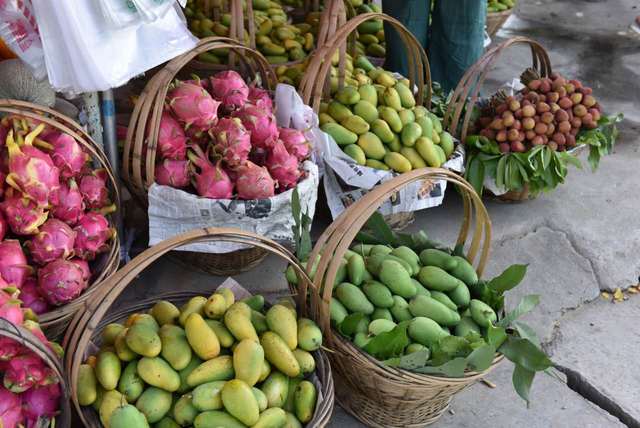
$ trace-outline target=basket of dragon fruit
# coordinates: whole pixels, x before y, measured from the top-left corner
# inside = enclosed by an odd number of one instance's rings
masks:
[[[61,364],[62,348],[56,343],[48,341],[29,309],[22,308],[19,299],[20,290],[14,289],[0,290],[0,377],[3,381],[0,385],[0,426],[5,428],[22,427],[36,427],[41,428],[54,427],[69,428],[71,418],[69,390],[66,385]]]
[[[103,151],[80,126],[71,119],[45,107],[21,101],[4,99],[0,101],[0,176],[0,288],[13,287],[20,290],[20,301],[38,315],[43,329],[52,338],[62,335],[70,319],[95,290],[94,285],[116,270],[119,262],[119,241],[115,232],[113,214],[119,206],[119,194],[110,165]]]
[[[310,159],[312,134],[301,113],[311,109],[305,107],[293,88],[287,85],[278,85],[274,102],[272,95],[276,85],[275,75],[264,57],[258,52],[229,39],[215,37],[202,40],[193,50],[171,61],[150,80],[138,100],[130,120],[123,156],[123,178],[128,187],[140,202],[148,207],[150,246],[190,230],[213,226],[222,227],[235,227],[282,241],[292,241],[291,195],[297,188],[302,207],[312,215],[317,196],[318,168]],[[224,243],[204,243],[181,247],[176,255],[182,260],[210,273],[228,275],[249,269],[267,256],[262,249]],[[239,69],[250,71],[244,77],[232,69],[209,75],[194,76],[193,80],[181,81],[174,79],[199,54],[219,49],[233,50],[245,65]],[[275,106],[279,99],[285,100],[279,106],[276,121]]]

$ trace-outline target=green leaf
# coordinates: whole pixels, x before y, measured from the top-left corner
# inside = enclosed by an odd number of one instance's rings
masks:
[[[543,351],[527,339],[520,338],[508,337],[507,341],[499,348],[499,352],[503,353],[506,357],[516,365],[520,365],[525,368],[532,371],[542,371],[553,365],[552,361],[548,357]]]
[[[515,265],[510,266],[498,276],[489,281],[488,287],[500,294],[512,289],[520,284],[520,283],[526,274],[528,265],[515,264]]]
[[[395,240],[394,233],[384,219],[383,215],[376,211],[371,216],[368,220],[366,224],[366,228],[381,242],[387,244],[393,244]]]
[[[481,372],[489,368],[495,356],[496,351],[493,345],[487,344],[473,350],[467,357],[467,363],[471,366],[477,371]]]
[[[406,355],[401,355],[403,356],[393,358],[383,361],[385,365],[391,366],[413,371],[417,369],[425,366],[428,360],[430,353],[428,349],[423,350],[419,351]]]
[[[292,213],[296,226],[299,228],[301,224],[301,219],[300,221],[301,213],[301,208],[298,190],[299,189],[295,188],[294,189],[292,193],[291,202]]]
[[[464,372],[467,366],[466,358],[459,357],[439,366],[427,366],[420,368],[416,369],[415,372],[429,374],[441,374],[453,378],[460,377],[464,376]]]
[[[506,328],[499,326],[489,326],[487,330],[487,339],[488,343],[496,349],[500,348],[501,345],[506,341],[507,337]]]
[[[540,346],[540,342],[535,331],[528,325],[521,321],[512,321],[512,325],[516,330],[521,338],[527,339],[537,346]]]
[[[482,194],[484,179],[485,176],[484,165],[479,157],[475,157],[471,160],[470,160],[468,168],[466,172],[466,178],[480,196]]]
[[[535,376],[535,371],[529,370],[521,366],[516,364],[513,371],[512,380],[514,388],[520,397],[527,402],[527,406],[529,406],[529,394],[532,383]]]
[[[356,331],[356,329],[361,320],[365,318],[365,314],[361,313],[353,313],[345,317],[343,321],[339,324],[338,329],[342,334],[348,336],[352,336]]]
[[[504,188],[505,186],[505,172],[507,159],[507,155],[503,155],[499,160],[497,165],[496,172],[496,185],[500,188]]]
[[[523,315],[529,312],[539,304],[540,299],[538,295],[528,295],[523,297],[514,310],[510,312],[502,319],[498,321],[497,325],[503,327],[508,327],[514,321]]]
[[[404,349],[410,342],[407,333],[409,321],[404,321],[399,324],[391,331],[380,334],[371,340],[365,347],[365,351],[377,358],[381,360],[386,360],[393,357],[401,355]]]
[[[382,242],[375,236],[370,233],[363,231],[359,231],[356,236],[355,240],[361,243],[366,244],[381,244]]]

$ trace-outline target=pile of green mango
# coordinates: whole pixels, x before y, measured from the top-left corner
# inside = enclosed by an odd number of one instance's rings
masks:
[[[98,412],[103,426],[107,428],[140,428],[144,427],[173,428],[192,426],[196,428],[223,427],[231,428],[242,427],[301,427],[312,419],[316,407],[317,391],[313,383],[304,378],[315,371],[316,362],[312,353],[322,345],[322,333],[312,320],[297,317],[294,305],[286,299],[266,310],[263,297],[258,294],[236,302],[232,291],[222,287],[210,297],[198,296],[192,298],[180,308],[168,301],[159,301],[146,313],[132,313],[125,322],[108,324],[101,332],[102,343],[99,352],[80,366],[76,396],[81,405],[94,407]]]
[[[451,135],[443,129],[439,118],[420,105],[416,105],[416,101],[407,79],[398,80],[389,72],[379,67],[375,67],[363,56],[358,56],[353,62],[353,71],[345,79],[345,85],[335,91],[330,102],[321,104],[319,118],[322,130],[330,135],[343,150],[348,155],[361,165],[384,170],[392,170],[401,173],[424,167],[441,167],[454,151],[454,143]]]
[[[426,249],[417,254],[410,247],[402,246],[394,248],[384,245],[374,245],[356,244],[345,254],[335,282],[330,308],[331,323],[338,327],[349,314],[359,313],[364,315],[360,320],[351,338],[356,346],[363,348],[376,336],[394,329],[399,322],[409,321],[407,331],[411,341],[404,350],[404,355],[419,351],[428,351],[443,338],[453,334],[464,338],[471,332],[481,333],[483,329],[496,322],[496,314],[492,308],[480,300],[471,298],[470,290],[478,281],[478,276],[474,268],[465,258],[432,248]]]
[[[363,23],[358,26],[358,37],[355,46],[357,54],[366,55],[378,58],[384,58],[386,53],[385,44],[385,38],[382,19],[372,19]],[[350,0],[351,5],[353,6],[357,14],[374,13],[382,13],[380,5],[373,3],[364,3],[363,0]]]
[[[272,64],[281,64],[305,59],[310,51],[314,49],[317,30],[320,14],[316,12],[308,14],[305,22],[297,24],[289,24],[287,15],[280,2],[269,0],[252,0],[256,38],[256,47],[267,59]],[[185,12],[190,30],[198,37],[223,36],[228,38],[231,24],[231,13],[221,13],[219,20],[214,20],[212,16],[206,16],[203,2],[196,0],[188,0]],[[217,50],[201,54],[197,57],[202,61],[215,64],[224,64],[229,51]],[[249,34],[245,29],[244,43],[249,45]]]
[[[493,13],[505,11],[511,9],[515,6],[515,0],[488,0],[487,9],[488,13]]]

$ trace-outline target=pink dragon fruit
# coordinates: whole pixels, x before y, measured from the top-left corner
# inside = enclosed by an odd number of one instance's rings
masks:
[[[168,93],[167,97],[169,106],[179,121],[184,122],[186,128],[194,127],[201,130],[205,130],[212,126],[217,120],[217,113],[220,102],[213,99],[209,93],[201,86],[191,83],[176,81],[172,90]]]
[[[251,134],[251,141],[254,147],[266,149],[270,148],[278,138],[278,130],[273,113],[264,108],[246,104],[244,107],[233,113],[236,117],[240,118],[244,126]]]
[[[202,79],[198,76],[196,75],[192,75],[192,79],[188,80],[185,80],[184,83],[194,84],[195,85],[200,86],[206,90],[209,91],[210,87],[210,84],[209,79]]]
[[[86,287],[87,283],[84,278],[84,273],[80,267],[71,261],[60,259],[52,262],[46,265],[38,271],[38,285],[41,292],[50,304],[57,306],[67,303],[77,298]]]
[[[27,278],[32,272],[32,268],[28,266],[26,257],[20,245],[19,241],[15,240],[7,240],[0,242],[0,276],[9,284],[18,288],[21,288]]]
[[[31,309],[35,314],[41,314],[49,311],[50,307],[48,303],[41,294],[37,286],[37,280],[33,277],[28,277],[20,290],[19,298],[22,303],[23,307]]]
[[[8,226],[3,214],[0,211],[0,241],[2,241],[6,235],[8,228]]]
[[[293,155],[289,154],[282,141],[277,141],[268,156],[267,161],[267,167],[271,175],[277,182],[279,187],[286,189],[295,187],[301,174],[298,168],[298,159]]]
[[[109,224],[106,218],[102,214],[95,212],[88,212],[80,219],[74,230],[76,234],[74,249],[75,255],[85,260],[93,260],[97,254],[109,250],[108,240],[113,236],[114,231],[109,228]]]
[[[260,167],[252,162],[248,161],[236,169],[237,176],[236,185],[239,198],[247,200],[260,199],[268,198],[273,196],[275,185],[274,181],[265,167]]]
[[[72,226],[76,224],[80,217],[84,214],[85,206],[84,199],[75,180],[71,179],[67,184],[62,184],[58,192],[58,203],[49,211],[53,217],[63,221]]]
[[[41,125],[23,139],[19,133],[17,142],[15,141],[13,131],[10,131],[6,139],[9,157],[9,173],[5,180],[10,186],[23,193],[25,197],[31,199],[39,206],[45,207],[54,202],[53,198],[59,186],[59,171],[50,156],[44,153],[32,145],[33,141],[45,126]]]
[[[87,282],[90,280],[91,276],[91,271],[89,265],[87,261],[79,258],[74,258],[69,260],[75,264],[82,270],[83,274],[83,279]]]
[[[12,339],[5,337],[0,337],[0,362],[8,361],[9,360],[20,354],[24,352],[24,346],[18,342]],[[2,371],[1,366],[0,371]]]
[[[248,159],[249,154],[251,150],[251,137],[249,133],[238,118],[222,118],[215,127],[208,132],[215,141],[214,151],[223,158],[223,159],[231,168],[239,165]]]
[[[23,197],[19,192],[15,192],[13,188],[8,190],[5,201],[0,206],[3,211],[5,219],[11,230],[18,235],[32,235],[37,233],[40,226],[46,221],[48,214],[42,206],[37,206],[35,202]]]
[[[87,207],[91,209],[98,209],[107,205],[109,196],[108,190],[106,186],[107,176],[107,171],[104,169],[97,169],[88,174],[83,176],[80,181],[79,188]]]
[[[161,185],[167,185],[176,188],[182,188],[187,187],[190,183],[189,161],[185,160],[177,160],[166,159],[155,166],[155,181]]]
[[[284,144],[288,152],[296,157],[301,162],[310,157],[311,147],[303,132],[292,128],[279,128],[279,138]]]
[[[56,133],[48,137],[47,141],[52,144],[53,150],[50,155],[53,162],[60,172],[60,176],[65,179],[72,178],[80,174],[84,166],[90,159],[88,155],[72,136],[65,133]]]
[[[273,102],[267,90],[253,86],[251,86],[249,90],[248,101],[252,104],[259,107],[263,108],[269,111],[273,111]]]
[[[19,355],[13,358],[6,363],[6,368],[4,373],[3,386],[14,393],[21,393],[44,381],[50,373],[45,364],[35,353],[30,351],[27,353]]]
[[[185,160],[187,144],[187,138],[182,127],[178,122],[171,114],[165,111],[162,115],[158,135],[158,151],[161,159]]]
[[[20,396],[0,386],[0,427],[5,428],[17,428],[22,423],[23,419],[22,409]]]
[[[27,428],[42,426],[49,426],[49,422],[58,412],[61,395],[61,390],[59,384],[55,383],[47,386],[43,386],[30,389],[21,395],[22,401],[23,414],[27,421]]]
[[[232,70],[220,72],[210,77],[211,91],[212,94],[215,99],[221,101],[223,106],[228,110],[233,110],[242,107],[247,101],[249,93],[249,88],[242,77],[236,72]]]
[[[69,225],[58,219],[53,218],[46,221],[40,228],[38,233],[29,241],[25,244],[29,250],[34,261],[39,264],[45,264],[59,258],[69,258],[73,253],[74,243],[76,234]]]
[[[20,305],[21,302],[17,298],[18,293],[16,292],[12,294],[4,290],[0,290],[0,318],[3,318],[12,323],[16,325],[22,325],[24,319],[24,315]]]
[[[228,175],[220,165],[219,161],[216,166],[211,163],[204,152],[197,145],[187,154],[193,165],[200,169],[200,174],[193,170],[194,186],[198,194],[203,197],[214,199],[230,199],[233,195],[233,184]]]

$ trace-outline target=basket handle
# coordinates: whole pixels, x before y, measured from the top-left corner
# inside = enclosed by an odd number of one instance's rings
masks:
[[[200,40],[197,46],[190,51],[172,60],[163,68],[147,83],[136,104],[131,117],[123,154],[123,179],[140,201],[146,201],[145,190],[153,184],[154,180],[156,151],[160,120],[165,104],[165,98],[171,82],[180,71],[185,66],[198,55],[205,52],[218,49],[228,49],[237,53],[243,62],[248,65],[254,76],[261,75],[263,84],[268,90],[273,90],[277,84],[277,79],[267,60],[257,51],[241,44],[234,39],[221,37],[211,37]],[[146,142],[146,158],[142,154]],[[149,120],[152,126],[146,127]],[[143,177],[143,167],[145,173]]]
[[[468,133],[473,109],[479,98],[479,94],[489,72],[505,50],[514,45],[527,45],[531,48],[532,66],[542,77],[548,77],[552,72],[549,56],[543,47],[537,42],[526,37],[514,37],[490,49],[472,66],[466,71],[453,93],[451,101],[448,106],[443,122],[443,126],[448,129],[451,134],[457,136],[463,143]],[[466,110],[461,122],[461,116],[466,106]]]
[[[397,20],[383,13],[366,13],[355,17],[346,22],[324,45],[318,48],[311,58],[300,87],[300,92],[305,103],[309,105],[318,113],[323,94],[327,95],[326,84],[331,64],[330,58],[340,49],[341,57],[339,67],[339,86],[344,83],[344,53],[348,36],[357,30],[358,25],[369,20],[378,19],[388,22],[399,34],[405,46],[409,68],[409,79],[412,86],[417,84],[418,92],[416,100],[418,104],[430,106],[431,98],[431,77],[428,59],[424,50],[413,34]]]
[[[231,228],[213,228],[194,229],[193,230],[166,240],[144,251],[122,268],[99,285],[102,292],[97,295],[95,301],[85,303],[85,309],[77,312],[69,327],[64,340],[65,349],[86,349],[90,340],[101,320],[118,297],[146,267],[170,251],[185,245],[194,243],[223,241],[250,245],[261,248],[282,258],[293,267],[297,275],[299,284],[304,284],[313,292],[314,286],[303,268],[292,253],[281,245],[269,239],[253,233]],[[306,315],[308,311],[307,304],[307,296],[301,292],[295,293],[294,289],[290,286],[296,297],[297,305],[301,314]],[[65,365],[70,377],[69,384],[75,387],[78,375],[77,366],[73,369],[71,358],[67,357]],[[74,399],[74,405],[78,406]]]
[[[342,213],[325,231],[318,240],[311,253],[310,260],[314,260],[319,254],[320,258],[314,280],[314,286],[311,290],[311,310],[324,333],[331,339],[331,330],[329,306],[331,301],[333,286],[340,263],[353,240],[372,214],[390,197],[400,189],[411,183],[422,180],[434,182],[441,180],[454,184],[460,191],[463,200],[464,214],[456,245],[464,245],[470,232],[471,224],[475,219],[474,230],[467,254],[468,259],[472,264],[479,254],[476,270],[480,275],[483,271],[489,255],[491,234],[491,223],[486,208],[477,194],[468,182],[450,171],[439,168],[422,168],[405,173],[377,186]]]
[[[5,319],[0,318],[0,337],[6,337],[22,344],[37,355],[41,359],[53,370],[59,381],[62,394],[60,401],[61,411],[61,418],[56,420],[56,427],[59,423],[62,428],[67,428],[71,426],[71,410],[69,402],[70,395],[68,386],[66,382],[60,359],[52,350],[26,328],[14,324]]]

